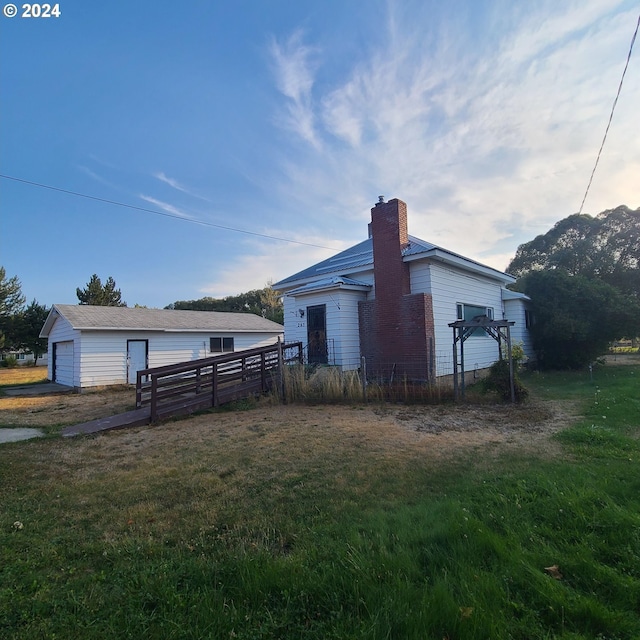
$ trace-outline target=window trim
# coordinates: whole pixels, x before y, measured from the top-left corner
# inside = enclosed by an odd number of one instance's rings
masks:
[[[220,354],[233,353],[235,352],[235,344],[233,336],[210,336],[210,353]],[[219,348],[214,348],[214,341],[219,341]]]
[[[478,304],[464,303],[458,302],[456,305],[456,319],[459,321],[465,321],[465,315],[468,315],[467,320],[471,320],[471,318],[482,314],[478,313],[474,313],[473,316],[469,316],[469,314],[465,314],[465,309],[473,309],[477,311],[484,311],[484,315],[488,316],[490,320],[494,320],[494,307],[482,306]],[[483,337],[481,336],[490,337],[483,329],[478,328],[471,333],[470,337]]]

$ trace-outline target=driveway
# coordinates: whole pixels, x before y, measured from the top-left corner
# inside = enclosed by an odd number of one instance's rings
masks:
[[[73,391],[73,388],[55,383],[41,383],[43,384],[20,385],[9,387],[5,387],[3,391],[5,395],[11,397],[34,396],[69,393]],[[0,428],[0,444],[10,442],[15,442],[44,436],[43,431],[39,429],[29,428]]]

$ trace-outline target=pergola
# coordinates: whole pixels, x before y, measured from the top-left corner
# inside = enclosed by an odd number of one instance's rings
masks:
[[[453,354],[454,376],[454,392],[456,400],[464,399],[465,391],[464,342],[476,331],[480,329],[497,341],[498,345],[499,359],[503,359],[502,347],[503,341],[507,346],[507,355],[509,363],[509,369],[511,400],[515,404],[514,369],[512,355],[512,349],[510,327],[514,325],[515,321],[499,320],[494,320],[485,315],[481,315],[469,320],[459,320],[448,325],[453,328]],[[458,343],[460,357],[458,358]]]

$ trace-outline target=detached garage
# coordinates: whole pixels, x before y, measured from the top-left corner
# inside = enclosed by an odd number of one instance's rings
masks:
[[[253,314],[171,310],[80,305],[53,305],[39,337],[48,338],[48,373],[51,380],[60,384],[80,388],[131,383],[135,384],[137,370],[199,359],[222,353],[227,353],[275,344],[283,336],[284,326]]]

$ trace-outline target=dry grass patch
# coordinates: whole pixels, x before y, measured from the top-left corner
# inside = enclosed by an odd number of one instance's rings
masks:
[[[46,382],[48,373],[47,367],[37,366],[39,367],[24,366],[12,368],[0,368],[0,387],[4,386],[28,384]]]
[[[135,390],[128,387],[113,387],[107,389],[77,393],[54,394],[40,396],[0,397],[0,425],[16,427],[52,427],[76,424],[128,411],[135,407]]]

